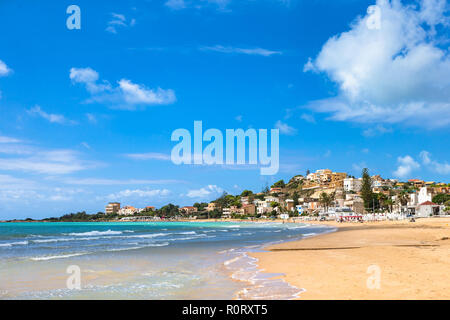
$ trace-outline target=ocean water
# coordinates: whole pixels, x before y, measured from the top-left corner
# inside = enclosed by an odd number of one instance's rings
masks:
[[[69,223],[37,223],[0,223],[0,299],[291,299],[301,294],[303,288],[296,288],[279,279],[273,279],[277,274],[265,274],[258,269],[257,261],[247,253],[262,250],[265,245],[298,239],[334,230],[330,227],[288,223],[218,222]],[[80,289],[68,289],[67,282],[74,269],[80,270]]]

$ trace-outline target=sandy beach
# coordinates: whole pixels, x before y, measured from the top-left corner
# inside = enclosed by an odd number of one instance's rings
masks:
[[[298,241],[285,243],[268,247],[268,252],[252,253],[252,257],[259,258],[259,267],[270,273],[284,273],[283,279],[292,285],[306,290],[298,299],[365,299],[369,300],[380,299],[450,299],[450,218],[437,218],[435,219],[421,219],[413,223],[407,221],[395,221],[341,224],[333,222],[323,223],[337,227],[339,231]]]

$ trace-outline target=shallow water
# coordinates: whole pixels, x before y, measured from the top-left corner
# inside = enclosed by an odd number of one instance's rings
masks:
[[[263,274],[258,270],[255,259],[248,256],[246,252],[262,250],[263,245],[297,239],[332,230],[323,226],[311,226],[302,224],[213,222],[148,222],[144,223],[8,223],[0,224],[0,298],[5,299],[232,299],[290,299],[301,293],[302,289],[293,287],[281,280],[270,279],[275,275]],[[67,273],[68,266],[78,266],[81,272],[81,290],[68,289],[66,283],[71,274]]]

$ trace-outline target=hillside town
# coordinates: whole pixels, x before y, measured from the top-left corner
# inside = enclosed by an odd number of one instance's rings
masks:
[[[293,217],[346,221],[397,219],[450,215],[450,184],[432,181],[424,181],[417,179],[410,179],[406,181],[400,181],[396,179],[385,179],[378,175],[370,176],[366,168],[360,179],[342,172],[334,172],[329,169],[321,169],[314,172],[307,171],[305,175],[296,175],[286,184],[282,179],[258,193],[247,190],[235,196],[224,193],[221,197],[209,203],[196,203],[191,206],[180,207],[170,204],[159,209],[152,206],[138,208],[128,205],[122,207],[117,201],[106,204],[105,215],[117,215],[120,220],[124,221],[169,218],[219,218],[230,219],[277,218],[286,219]]]

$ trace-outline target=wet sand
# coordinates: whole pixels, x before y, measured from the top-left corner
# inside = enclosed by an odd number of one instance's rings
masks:
[[[269,252],[252,253],[251,256],[259,258],[258,266],[268,273],[284,273],[283,279],[292,285],[306,290],[298,299],[450,299],[450,218],[434,218],[432,219],[420,219],[413,223],[406,221],[396,221],[357,223],[343,223],[327,222],[323,224],[339,227],[337,232],[268,247]]]

